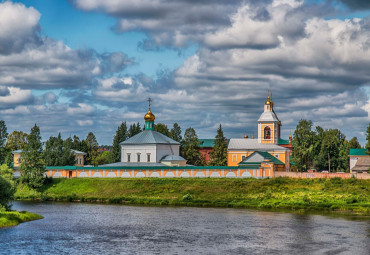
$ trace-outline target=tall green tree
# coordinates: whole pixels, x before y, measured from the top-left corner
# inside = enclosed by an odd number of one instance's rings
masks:
[[[200,148],[200,143],[198,139],[198,137],[194,129],[190,127],[190,128],[186,129],[184,135],[184,139],[182,140],[181,147],[181,155],[186,159],[188,164],[194,165],[198,166],[205,165],[205,162],[199,150]]]
[[[126,140],[128,137],[127,125],[126,122],[122,122],[119,127],[118,127],[115,135],[113,139],[113,144],[111,153],[108,155],[110,155],[108,161],[111,163],[115,162],[119,162],[121,158],[121,148],[120,143]]]
[[[61,160],[61,165],[64,166],[71,166],[75,165],[76,161],[76,156],[73,152],[72,149],[73,145],[73,141],[72,138],[67,138],[67,139],[63,141],[63,148]]]
[[[214,166],[226,166],[227,164],[227,140],[224,135],[221,124],[217,130],[217,133],[215,137],[213,150],[210,154],[210,160],[209,165]]]
[[[95,136],[92,132],[89,132],[85,140],[87,148],[87,159],[86,157],[87,164],[90,164],[95,165],[95,158],[99,155],[98,146],[99,146],[97,140]]]
[[[139,121],[136,125],[135,123],[130,125],[128,133],[128,136],[131,137],[141,132],[142,131]]]
[[[360,143],[358,141],[357,137],[353,137],[349,142],[348,147],[351,149],[360,149],[361,147]]]
[[[367,128],[367,132],[366,130],[367,134],[366,138],[367,142],[365,147],[366,149],[366,153],[369,154],[370,154],[370,123],[369,123]]]
[[[11,151],[19,150],[24,148],[27,144],[27,142],[28,134],[21,131],[13,131],[8,137],[7,141],[5,146]]]
[[[8,153],[9,153],[9,150],[6,149],[5,145],[8,135],[7,128],[5,122],[6,121],[0,120],[0,163],[2,164],[4,163]]]
[[[159,123],[155,125],[155,131],[156,131],[163,134],[164,135],[168,137],[169,137],[170,133],[170,132],[166,124],[162,123]]]
[[[13,177],[13,171],[6,165],[4,164],[0,166],[0,212],[3,207],[6,211],[11,209],[11,201],[13,200],[16,189],[15,183]]]
[[[72,143],[73,143],[71,138],[66,139],[64,142],[62,138],[60,132],[57,137],[50,137],[45,146],[45,150],[43,154],[44,160],[47,166],[70,166],[75,164],[75,156],[73,152],[71,151],[72,147]]]
[[[181,127],[177,124],[179,123],[174,123],[172,128],[169,133],[169,137],[174,140],[178,142],[181,142],[182,138],[181,133]]]
[[[293,141],[293,161],[297,169],[301,171],[307,171],[307,169],[313,166],[313,153],[315,142],[315,134],[312,130],[312,121],[303,119],[299,121],[299,122],[294,132]]]
[[[31,129],[31,131],[28,137],[28,142],[22,151],[21,156],[21,181],[27,185],[32,188],[40,188],[43,184],[45,179],[44,175],[45,171],[45,163],[42,156],[42,147],[40,131],[39,127],[35,124]]]

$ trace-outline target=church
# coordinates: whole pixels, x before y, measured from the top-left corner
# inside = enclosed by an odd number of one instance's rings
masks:
[[[274,104],[271,97],[269,95],[264,105],[264,111],[260,116],[258,120],[258,138],[249,138],[246,136],[241,139],[230,139],[228,146],[228,166],[258,166],[270,169],[272,171],[289,171],[290,164],[289,159],[292,139],[290,135],[289,141],[280,138],[281,128],[281,122],[278,118],[274,110]]]
[[[144,115],[145,125],[145,130],[126,140],[120,143],[121,149],[121,162],[104,165],[105,166],[140,166],[144,167],[157,166],[186,166],[186,160],[180,156],[180,143],[154,130],[155,115],[151,111],[151,100],[149,97],[149,111]]]

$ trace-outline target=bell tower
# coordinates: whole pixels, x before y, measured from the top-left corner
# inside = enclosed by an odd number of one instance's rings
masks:
[[[258,120],[258,143],[260,143],[265,144],[263,143],[277,144],[280,137],[281,122],[280,121],[276,115],[274,111],[274,104],[272,100],[272,96],[269,92],[269,94],[266,101],[264,105],[264,112],[263,112]]]

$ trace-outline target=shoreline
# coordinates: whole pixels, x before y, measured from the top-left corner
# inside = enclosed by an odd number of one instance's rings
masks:
[[[0,229],[3,228],[11,227],[19,225],[19,224],[35,220],[42,219],[43,219],[43,216],[25,211],[3,211],[5,212],[0,212]]]
[[[180,178],[154,179],[144,178],[140,180],[136,179],[110,179],[106,178],[80,179],[54,179],[40,191],[31,190],[24,186],[19,186],[15,196],[16,200],[70,202],[80,202],[131,205],[203,207],[226,208],[240,208],[269,210],[274,209],[295,211],[299,210],[306,211],[320,211],[326,213],[344,214],[370,216],[370,180],[346,179],[296,179],[290,178],[258,179],[188,179]]]

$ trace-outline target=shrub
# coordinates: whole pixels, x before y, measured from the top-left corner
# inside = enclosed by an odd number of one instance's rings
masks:
[[[184,201],[191,201],[192,200],[192,196],[188,193],[189,194],[184,195],[182,199]]]

